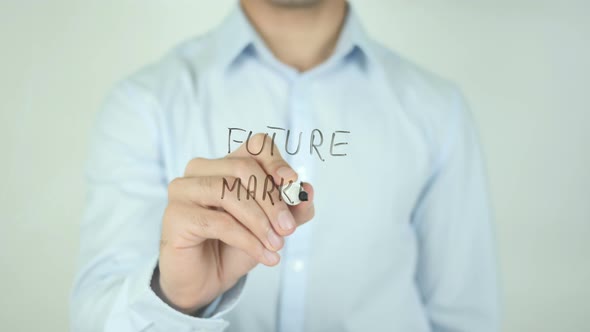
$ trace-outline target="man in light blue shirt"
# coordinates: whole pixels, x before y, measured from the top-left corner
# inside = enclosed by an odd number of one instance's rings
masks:
[[[159,61],[118,84],[111,92],[96,122],[87,169],[90,195],[81,229],[80,266],[72,294],[70,323],[74,331],[429,331],[497,331],[499,327],[496,270],[485,174],[474,126],[462,95],[454,85],[418,67],[370,39],[363,30],[352,7],[342,0],[242,0],[220,27],[206,35],[183,43]],[[301,181],[310,199],[292,207],[282,199],[280,181]]]

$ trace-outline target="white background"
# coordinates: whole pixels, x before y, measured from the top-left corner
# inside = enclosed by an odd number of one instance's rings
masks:
[[[490,174],[500,257],[505,332],[542,331],[578,332],[590,330],[590,102],[590,5],[588,1],[537,1],[531,0],[449,1],[356,0],[356,6],[368,31],[387,46],[461,85],[479,123]],[[214,27],[235,1],[173,0],[52,0],[0,0],[0,253],[0,331],[67,331],[68,300],[78,247],[78,229],[85,193],[82,170],[86,152],[88,131],[106,90],[116,81],[157,58],[180,41]]]

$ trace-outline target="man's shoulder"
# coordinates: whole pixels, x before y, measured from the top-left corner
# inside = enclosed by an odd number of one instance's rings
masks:
[[[372,51],[376,61],[378,72],[381,76],[384,86],[395,96],[403,111],[421,127],[425,126],[432,130],[441,130],[462,115],[457,112],[465,111],[466,105],[461,90],[452,80],[445,78],[406,58],[394,51],[378,43],[373,43]]]
[[[414,62],[394,51],[374,41],[372,50],[388,83],[395,89],[397,93],[403,96],[411,95],[415,94],[421,97],[427,97],[428,101],[434,98],[446,98],[451,94],[455,93],[457,89],[456,84],[449,79],[441,76],[426,68]]]
[[[186,89],[193,89],[197,84],[197,80],[211,70],[214,63],[215,57],[214,51],[215,47],[214,41],[209,34],[204,34],[183,41],[172,48],[167,52],[154,61],[143,66],[133,72],[121,80],[120,85],[133,86],[144,91],[152,95],[158,99],[165,98],[172,93],[179,93],[186,92]]]

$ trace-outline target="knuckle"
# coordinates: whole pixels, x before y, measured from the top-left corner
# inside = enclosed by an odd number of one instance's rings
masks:
[[[253,258],[257,259],[261,259],[263,257],[263,253],[264,247],[260,240],[253,236],[251,236],[244,240],[243,249],[250,254]]]
[[[185,168],[185,175],[188,174],[192,174],[203,165],[203,163],[207,161],[207,159],[202,157],[197,157],[192,159],[191,159]]]
[[[255,224],[255,226],[262,236],[266,236],[268,233],[272,228],[272,226],[265,213],[263,212],[259,212],[261,213],[256,213],[256,217],[255,217],[257,221]]]
[[[253,135],[250,140],[253,141],[251,142],[257,146],[261,146],[267,140],[268,136],[268,134],[260,133],[256,133],[258,134]]]
[[[221,181],[225,180],[230,186],[239,178],[234,176],[229,175],[231,176],[223,176],[221,179]]]
[[[165,208],[162,220],[163,225],[166,225],[172,223],[179,218],[179,205],[174,203],[170,203]]]
[[[263,212],[260,214],[256,212],[246,217],[248,220],[241,221],[242,224],[256,237],[263,241],[265,240],[268,233],[272,228],[272,226]]]
[[[241,182],[237,181],[240,179],[238,177],[230,176],[223,176],[218,179],[215,184],[222,192],[231,192],[236,191],[236,192],[240,190],[239,186],[241,185]]]
[[[250,158],[239,158],[235,160],[235,167],[239,169],[249,169],[253,166],[253,162],[255,162]]]
[[[196,181],[197,183],[197,187],[202,190],[204,189],[208,189],[212,188],[214,182],[212,177],[209,177],[206,176],[202,177],[198,177]]]
[[[267,147],[264,147],[269,149],[273,147],[274,155],[280,156],[281,155],[280,150],[277,144],[272,140],[270,136],[267,136]]]
[[[257,162],[250,158],[239,158],[234,161],[234,174],[239,177],[243,178],[247,178],[249,175],[253,174],[253,170],[255,169],[255,163]]]
[[[168,192],[176,192],[182,187],[184,182],[184,178],[178,177],[176,178],[174,178],[168,185]]]
[[[162,224],[164,225],[169,224],[171,219],[172,219],[173,211],[172,211],[173,209],[171,204],[170,204],[165,208],[162,219]]]
[[[255,244],[253,244],[251,249],[250,249],[253,254],[252,255],[255,259],[261,262],[265,261],[266,260],[264,256],[264,249],[262,245],[257,243]]]

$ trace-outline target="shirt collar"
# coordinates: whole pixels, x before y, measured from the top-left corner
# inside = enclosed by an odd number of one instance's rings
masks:
[[[252,27],[238,2],[238,3],[228,16],[224,20],[221,25],[214,34],[217,48],[217,58],[222,66],[227,67],[231,66],[233,62],[237,60],[256,39],[257,34],[253,27]]]
[[[241,7],[239,3],[226,18],[216,32],[216,48],[218,63],[225,68],[230,68],[248,54],[252,54],[254,49],[263,55],[272,56],[270,52],[254,28],[253,28]],[[368,61],[372,56],[371,45],[371,41],[360,22],[354,7],[348,2],[348,12],[336,46],[332,55],[328,61],[336,61],[344,58],[356,61],[365,69]]]

